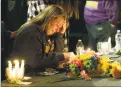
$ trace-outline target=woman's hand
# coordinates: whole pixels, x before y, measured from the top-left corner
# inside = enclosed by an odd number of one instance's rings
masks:
[[[68,53],[63,53],[64,55],[65,60],[70,61],[77,59],[77,56],[72,52],[66,52]]]
[[[67,24],[65,20],[63,23],[63,25],[60,30],[60,33],[64,34],[67,28]]]
[[[77,57],[73,52],[66,52],[68,53],[63,53],[64,55],[65,60],[61,61],[60,62],[58,67],[60,68],[64,68],[64,65],[68,62],[70,62],[78,58]]]
[[[78,59],[78,58],[72,51],[69,59],[69,61],[72,61]]]
[[[11,32],[10,38],[12,38],[16,37],[17,31],[13,31],[15,32]]]

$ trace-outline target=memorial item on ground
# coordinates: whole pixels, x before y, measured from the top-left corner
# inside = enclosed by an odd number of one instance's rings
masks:
[[[77,55],[77,59],[73,59],[75,60],[70,61],[67,63],[63,64],[63,66],[66,70],[66,72],[68,76],[72,76],[82,78],[86,80],[91,80],[91,77],[96,76],[106,77],[121,78],[121,65],[118,61],[114,61],[109,58],[110,57],[105,56],[101,56],[97,55],[94,51],[89,51],[91,52],[84,52],[83,54]]]

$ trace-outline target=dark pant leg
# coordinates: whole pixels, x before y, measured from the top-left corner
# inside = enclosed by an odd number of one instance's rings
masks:
[[[95,29],[97,30],[98,34],[96,38],[97,38],[97,42],[107,42],[109,37],[111,37],[112,30],[111,23],[109,21],[105,21],[105,22],[98,24],[94,25]],[[102,28],[102,30],[98,30],[98,28]]]
[[[108,39],[111,35],[111,30],[112,32],[111,25],[108,21],[105,22],[97,24],[86,24],[86,26],[88,33],[89,37],[88,35],[89,39],[89,45],[91,46],[92,50],[97,51],[97,43],[101,41],[101,42],[108,41]]]
[[[88,39],[89,39],[89,42],[88,42],[89,48],[91,48],[92,50],[97,51],[96,43],[97,42],[96,39],[93,36],[90,30],[92,30],[93,32],[92,25],[86,24],[86,27],[88,32]],[[91,29],[89,30],[89,29]]]
[[[120,29],[115,27],[115,28],[112,29],[111,38],[111,42],[113,48],[115,45],[115,35],[118,29],[119,31]]]
[[[94,38],[90,32],[88,32],[89,44],[88,43],[89,47],[90,48],[95,51],[97,51],[96,46],[96,42],[97,42],[95,38]]]

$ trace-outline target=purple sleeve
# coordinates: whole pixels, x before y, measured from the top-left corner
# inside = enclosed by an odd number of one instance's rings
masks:
[[[118,4],[117,0],[106,0],[105,2],[105,6],[104,6],[107,14],[109,17],[110,22],[111,20],[111,23],[115,25],[117,23],[118,17]]]

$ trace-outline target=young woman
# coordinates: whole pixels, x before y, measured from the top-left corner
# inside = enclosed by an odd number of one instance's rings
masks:
[[[16,35],[13,51],[13,52],[11,56],[13,58],[21,58],[25,60],[25,63],[28,67],[36,69],[45,68],[49,68],[56,67],[59,65],[60,61],[68,61],[70,58],[70,56],[74,58],[75,57],[77,56],[73,55],[72,54],[71,56],[72,52],[67,53],[63,53],[63,35],[66,30],[68,26],[68,19],[66,14],[62,8],[58,6],[54,5],[50,5],[42,11],[39,15],[28,21],[20,27],[20,28],[17,33],[17,37]]]

